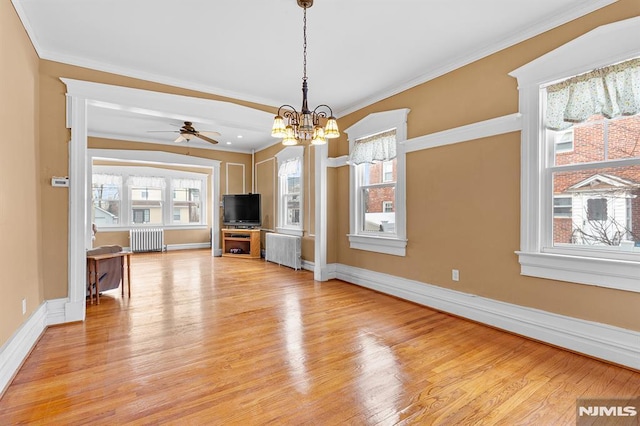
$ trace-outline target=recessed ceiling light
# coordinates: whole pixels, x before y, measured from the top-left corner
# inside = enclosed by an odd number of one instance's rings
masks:
[[[238,135],[238,136],[236,137],[240,139],[244,137],[242,135]]]
[[[228,141],[225,143],[228,145],[232,144],[232,142]]]

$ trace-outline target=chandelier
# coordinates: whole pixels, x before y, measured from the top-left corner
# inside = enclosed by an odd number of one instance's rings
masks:
[[[306,17],[307,8],[313,6],[313,0],[297,0],[298,5],[304,9],[303,22],[303,76],[302,91],[303,95],[301,111],[299,113],[293,106],[286,104],[279,108],[272,127],[272,137],[283,138],[282,145],[296,145],[301,142],[309,141],[315,145],[326,144],[327,139],[339,138],[340,134],[336,120],[330,107],[324,104],[319,105],[312,111],[308,109],[307,95],[308,89],[306,68],[307,64],[307,50]],[[327,119],[324,128],[320,124],[320,118]]]

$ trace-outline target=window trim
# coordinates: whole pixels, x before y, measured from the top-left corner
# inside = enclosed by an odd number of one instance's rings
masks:
[[[207,198],[207,175],[201,173],[164,169],[160,167],[128,166],[125,171],[120,166],[94,165],[88,175],[90,190],[92,175],[96,173],[117,174],[122,176],[123,180],[122,186],[120,223],[116,225],[100,225],[100,232],[128,230],[132,228],[151,227],[161,227],[165,229],[200,229],[207,226],[207,206],[209,202]],[[131,186],[126,183],[129,176],[162,176],[167,184],[163,187],[162,210],[163,224],[133,223],[133,209],[131,197]],[[201,180],[200,223],[178,224],[173,221],[173,213],[174,201],[172,195],[172,189],[171,180],[182,178]],[[92,203],[90,196],[88,201]]]
[[[357,184],[357,173],[356,166],[349,165],[350,182],[349,189],[349,203],[350,231],[347,235],[350,243],[350,248],[399,256],[406,256],[407,241],[406,236],[406,175],[405,171],[406,159],[405,142],[407,138],[407,131],[406,126],[408,114],[411,110],[405,108],[369,114],[365,117],[344,131],[348,135],[350,153],[356,140],[391,129],[396,128],[396,142],[397,146],[395,212],[396,216],[395,235],[375,235],[368,233],[360,232],[358,226],[358,217],[360,210],[357,193],[361,189]]]
[[[277,196],[278,222],[276,228],[276,232],[284,234],[298,236],[304,236],[304,173],[304,146],[291,146],[283,149],[275,155],[277,162],[277,166],[276,170],[277,176]],[[294,158],[298,158],[300,163],[300,172],[301,176],[300,191],[300,226],[295,226],[287,225],[285,216],[286,214],[286,208],[285,197],[283,191],[285,183],[283,178],[278,173],[281,164]]]
[[[614,63],[640,56],[640,45],[637,41],[637,29],[640,24],[639,16],[599,27],[509,73],[518,80],[519,110],[523,117],[523,125],[521,137],[521,247],[517,253],[523,275],[639,292],[640,262],[622,256],[618,259],[596,258],[592,252],[581,254],[579,250],[545,249],[543,230],[548,229],[553,217],[552,197],[547,197],[544,189],[551,188],[551,173],[542,174],[545,158],[543,139],[545,130],[542,126],[543,87],[556,81]]]

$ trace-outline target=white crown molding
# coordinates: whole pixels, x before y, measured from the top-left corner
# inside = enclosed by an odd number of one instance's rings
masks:
[[[66,55],[41,49],[39,53],[40,58],[43,59],[114,74],[138,79],[167,85],[221,96],[233,99],[265,105],[278,105],[282,103],[276,99],[264,98],[243,93],[233,91],[220,87],[202,84],[198,84],[191,81],[173,78],[157,74],[145,72],[125,67],[116,66],[105,62],[89,60],[70,55]]]
[[[635,369],[640,369],[640,332],[575,318],[486,298],[471,294],[451,290],[421,282],[341,264],[337,264],[336,278],[445,312],[466,318],[556,346]]]
[[[528,27],[523,28],[518,34],[511,37],[498,40],[482,49],[476,49],[454,58],[438,67],[398,85],[384,89],[347,107],[334,111],[338,118],[361,109],[374,103],[407,90],[485,57],[585,15],[613,3],[618,0],[591,0],[584,1],[581,7],[574,7],[564,13],[546,17]],[[281,105],[278,99],[265,98],[229,90],[222,87],[218,87],[141,71],[125,67],[119,67],[105,62],[89,60],[43,49],[37,42],[37,38],[24,10],[22,1],[11,0],[39,57],[43,59],[120,75],[227,97],[234,99],[268,105]]]
[[[22,24],[25,29],[30,40],[35,50],[38,57],[43,58],[43,53],[44,51],[38,42],[33,27],[30,22],[27,18],[28,14],[24,10],[23,5],[24,1],[12,0],[11,1]]]
[[[547,17],[527,27],[523,28],[513,37],[501,39],[483,49],[478,49],[456,57],[440,66],[397,86],[388,88],[345,108],[336,111],[336,116],[341,117],[359,110],[387,98],[412,88],[495,53],[571,21],[616,2],[618,0],[593,0],[584,2],[580,7],[575,7],[563,13]]]

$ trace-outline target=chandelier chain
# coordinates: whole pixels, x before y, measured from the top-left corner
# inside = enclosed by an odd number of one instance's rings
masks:
[[[307,16],[306,18],[307,6],[302,9],[304,10],[303,17],[303,80],[307,80],[307,35],[306,31],[307,23]]]

